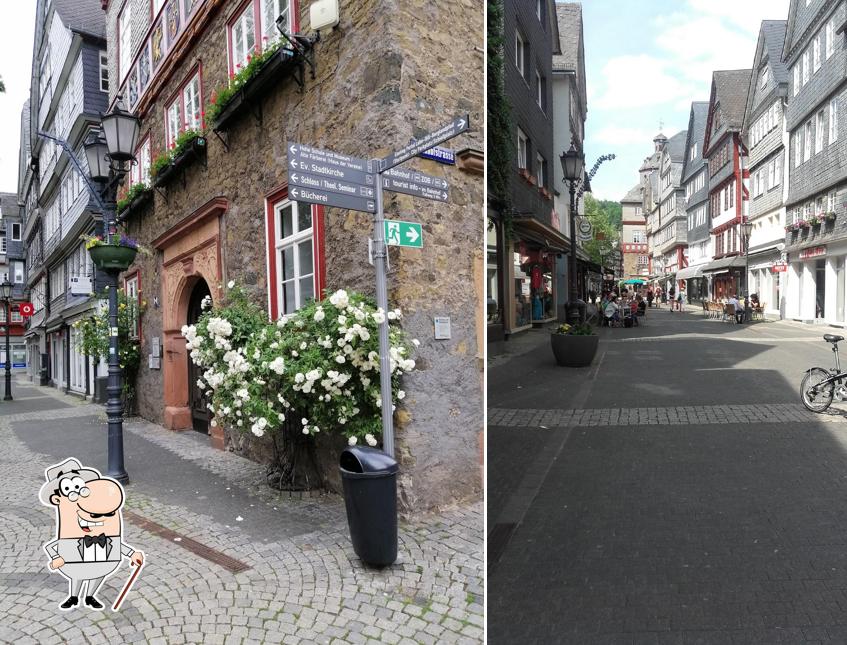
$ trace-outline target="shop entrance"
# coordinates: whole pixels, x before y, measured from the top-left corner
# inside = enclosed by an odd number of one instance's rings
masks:
[[[206,398],[203,391],[197,385],[198,380],[202,375],[202,370],[196,366],[189,355],[187,357],[188,369],[189,406],[191,413],[193,430],[208,434],[209,428],[209,413]],[[208,285],[204,279],[199,278],[193,288],[189,300],[187,315],[187,325],[197,324],[202,313],[202,300],[207,297],[212,298]]]
[[[826,260],[821,259],[816,261],[815,280],[816,292],[815,296],[816,300],[816,318],[825,318],[825,287],[826,265]]]

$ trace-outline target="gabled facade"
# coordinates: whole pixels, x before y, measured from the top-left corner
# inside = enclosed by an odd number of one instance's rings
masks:
[[[787,21],[762,21],[748,91],[742,133],[747,148],[750,171],[748,220],[753,224],[749,244],[749,291],[758,295],[767,313],[779,314],[781,301],[786,285],[782,283],[782,257],[785,235],[785,200],[787,189],[785,156],[787,141],[785,122],[789,75],[781,57]]]
[[[658,273],[668,276],[673,276],[686,266],[687,235],[684,200],[684,191],[681,182],[687,131],[681,131],[671,137],[662,147],[659,162],[658,174],[659,192],[658,208],[653,225],[653,261]]]
[[[388,302],[404,311],[404,328],[421,342],[417,357],[427,367],[405,381],[407,395],[395,414],[397,453],[405,474],[399,485],[405,508],[428,508],[478,494],[482,490],[477,468],[482,398],[480,377],[484,321],[480,309],[484,280],[479,221],[483,203],[482,158],[483,87],[465,80],[482,76],[483,56],[474,50],[483,14],[480,4],[435,4],[422,14],[411,0],[390,3],[339,1],[339,28],[322,30],[318,41],[309,25],[309,3],[292,0],[172,0],[151,4],[149,0],[114,0],[106,3],[106,29],[109,41],[110,105],[121,95],[125,105],[141,119],[137,161],[123,188],[139,185],[147,200],[134,202],[120,216],[126,233],[148,249],[121,278],[123,286],[148,304],[139,319],[142,360],[136,384],[139,414],[172,430],[197,429],[213,447],[231,449],[260,460],[268,460],[271,446],[238,429],[213,425],[180,329],[196,319],[203,296],[219,302],[233,280],[275,320],[339,288],[373,294],[374,274],[366,255],[373,227],[370,214],[297,202],[289,192],[289,140],[361,158],[381,156],[464,113],[470,113],[470,130],[443,145],[455,151],[455,165],[417,157],[403,166],[444,178],[450,185],[450,201],[442,203],[385,192],[386,218],[400,219],[401,212],[423,225],[425,246],[414,253],[391,248]],[[231,76],[279,40],[275,62],[261,69],[265,93],[237,96],[215,119],[213,107]],[[206,133],[179,162],[156,174],[157,160],[181,133],[196,130]],[[462,54],[443,59],[431,56],[448,38],[463,45]],[[450,317],[451,339],[434,339],[433,316]],[[300,36],[301,50],[282,39],[275,23]],[[335,470],[327,471],[328,483],[337,485]]]
[[[704,273],[711,273],[713,277],[712,285],[714,298],[725,298],[734,293],[740,295],[743,284],[744,261],[740,226],[744,216],[748,192],[747,183],[749,172],[747,165],[747,150],[741,138],[741,130],[751,70],[717,71],[713,73],[708,113],[703,144],[704,157],[708,160],[710,228],[714,260],[703,269]]]
[[[96,288],[94,269],[80,236],[92,233],[100,220],[83,179],[56,144],[37,135],[42,131],[65,140],[83,161],[82,144],[99,122],[99,115],[106,109],[110,78],[106,72],[106,47],[104,14],[99,0],[39,0],[37,4],[32,79],[27,113],[22,120],[21,164],[19,198],[25,209],[24,238],[27,250],[27,281],[37,313],[28,323],[27,342],[31,377],[79,395],[93,395],[97,376],[94,365],[79,351],[80,337],[72,323],[90,315],[97,302],[89,296]]]
[[[621,200],[622,216],[622,226],[620,246],[622,255],[623,279],[646,279],[649,275],[649,265],[646,226],[646,221],[643,211],[642,187],[640,183],[631,188]]]
[[[653,262],[656,239],[654,234],[657,230],[658,210],[660,201],[658,173],[661,157],[661,152],[668,138],[660,132],[653,140],[654,150],[650,156],[646,157],[639,169],[639,183],[641,187],[642,203],[642,213],[645,219],[645,230],[647,245],[648,267],[648,274],[654,278],[657,274]]]
[[[844,125],[847,121],[847,55],[843,28],[847,17],[847,7],[843,1],[819,0],[812,2],[791,0],[782,59],[788,71],[788,102],[786,117],[789,138],[787,159],[789,168],[788,191],[786,202],[786,223],[789,228],[785,239],[788,262],[785,316],[794,319],[844,325],[847,321],[845,313],[845,260],[847,256],[847,211],[844,205],[847,198],[847,138]]]
[[[712,259],[713,252],[711,245],[709,209],[709,178],[708,165],[703,155],[703,145],[709,102],[693,102],[691,106],[684,152],[684,158],[681,184],[684,195],[684,208],[686,217],[687,239],[687,266],[677,273],[677,281],[684,281],[688,301],[701,301],[707,298],[709,293],[708,278],[703,274],[703,269]]]
[[[17,301],[23,300],[25,283],[25,258],[22,239],[22,216],[17,193],[0,193],[0,282],[4,282],[8,279],[13,285],[12,298]],[[24,335],[24,322],[17,305],[13,302],[8,313],[4,304],[0,303],[0,326],[2,330],[0,337],[0,368],[5,369],[6,356],[5,341],[5,325],[9,323],[11,365],[15,371],[25,370],[27,356]]]

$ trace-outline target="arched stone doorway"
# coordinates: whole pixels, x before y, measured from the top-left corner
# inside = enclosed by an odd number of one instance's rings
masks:
[[[189,355],[181,328],[189,321],[193,303],[198,308],[203,296],[210,295],[214,303],[221,297],[222,269],[220,239],[220,219],[227,207],[227,201],[221,197],[212,200],[154,241],[154,246],[164,254],[161,268],[163,359],[162,364],[163,374],[164,426],[173,430],[187,430],[195,427],[191,387],[196,387],[196,378],[190,380]],[[224,449],[224,437],[222,429],[209,427],[211,445]]]

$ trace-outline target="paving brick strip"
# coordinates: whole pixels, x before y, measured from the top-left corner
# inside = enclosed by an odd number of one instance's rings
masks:
[[[785,404],[660,407],[611,409],[576,409],[566,410],[544,409],[512,409],[492,408],[488,409],[488,426],[523,428],[528,427],[552,428],[557,427],[672,425],[691,425],[777,423],[819,422],[832,423],[847,423],[847,412],[833,408],[823,414],[816,414],[808,411],[799,404],[783,403]]]
[[[127,491],[125,540],[147,554],[144,569],[118,613],[80,609],[64,613],[57,608],[67,595],[67,579],[48,570],[43,544],[54,537],[54,514],[36,499],[46,468],[55,458],[29,446],[39,441],[20,433],[87,433],[106,446],[105,418],[102,407],[85,404],[45,388],[16,384],[16,394],[56,399],[53,409],[0,408],[0,477],[5,483],[0,519],[5,527],[0,537],[0,643],[295,643],[482,643],[483,634],[483,510],[481,502],[401,522],[398,563],[380,570],[365,567],[351,550],[342,501],[334,495],[301,499],[274,491],[264,484],[264,467],[231,453],[216,451],[191,433],[175,434],[141,420],[126,421],[126,447],[144,442],[146,461],[156,460],[178,470],[193,504],[157,482],[146,482],[137,476],[141,468],[129,452],[127,467],[135,478]],[[117,573],[105,581],[98,595],[110,606],[131,573],[125,561]],[[233,501],[243,500],[243,523],[230,511]],[[309,519],[298,531],[297,518]]]

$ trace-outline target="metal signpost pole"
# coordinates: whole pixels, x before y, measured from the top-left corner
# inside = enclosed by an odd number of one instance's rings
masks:
[[[382,181],[382,175],[379,173],[375,188],[376,210],[374,217],[374,262],[376,273],[376,295],[377,307],[385,313],[386,317],[379,329],[380,378],[381,394],[381,405],[383,429],[383,451],[394,458],[393,406],[391,378],[389,325],[387,317],[388,308],[387,285],[387,265],[388,249],[384,236],[384,201]]]

